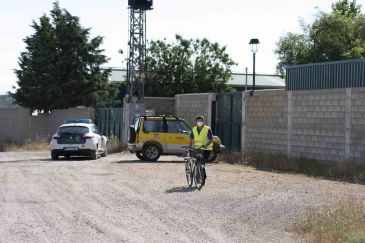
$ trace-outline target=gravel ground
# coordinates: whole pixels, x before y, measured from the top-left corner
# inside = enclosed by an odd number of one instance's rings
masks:
[[[129,154],[114,154],[96,161],[84,159],[74,159],[55,161],[49,161],[49,152],[19,152],[15,153],[0,153],[0,242],[302,242],[285,230],[310,206],[316,206],[346,197],[354,197],[365,201],[365,186],[318,179],[295,175],[259,171],[246,167],[215,163],[207,166],[207,185],[200,191],[188,188],[184,175],[184,165],[181,158],[170,156],[164,157],[157,163],[149,163],[136,160],[134,156]]]

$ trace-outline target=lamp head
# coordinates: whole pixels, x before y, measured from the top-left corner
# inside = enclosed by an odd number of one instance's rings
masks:
[[[258,47],[260,43],[259,40],[260,39],[251,39],[249,43],[251,45],[251,49],[253,52],[257,52],[258,51]]]

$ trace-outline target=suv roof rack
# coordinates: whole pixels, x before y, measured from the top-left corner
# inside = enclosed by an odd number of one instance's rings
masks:
[[[156,118],[156,117],[165,119],[166,118],[174,118],[179,121],[180,119],[174,115],[172,114],[167,114],[163,115],[144,115],[140,117],[144,117],[146,119],[154,117]]]

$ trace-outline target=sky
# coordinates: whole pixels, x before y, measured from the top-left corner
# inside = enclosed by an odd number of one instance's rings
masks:
[[[227,51],[238,65],[231,68],[235,72],[243,72],[248,66],[248,73],[252,72],[252,53],[248,43],[251,38],[258,38],[261,42],[256,58],[256,73],[273,74],[278,61],[274,53],[275,46],[280,36],[287,32],[300,32],[299,18],[303,18],[307,22],[311,22],[318,10],[329,11],[333,0],[278,0],[274,1],[264,0],[187,0],[183,1],[173,0],[154,0],[154,9],[147,13],[147,40],[165,39],[172,41],[177,33],[186,38],[206,38],[227,47]],[[0,0],[1,5],[0,12],[0,94],[4,94],[8,91],[12,90],[12,86],[16,84],[16,77],[13,70],[18,68],[17,62],[21,51],[25,50],[23,39],[34,32],[30,26],[33,20],[37,21],[42,14],[48,14],[52,7],[53,0]],[[92,29],[91,36],[99,35],[104,37],[103,49],[110,60],[105,66],[112,67],[125,67],[124,57],[117,51],[122,49],[126,56],[128,37],[128,0],[59,0],[60,5],[74,15],[79,16],[82,26]],[[365,0],[359,0],[358,3],[365,7]]]

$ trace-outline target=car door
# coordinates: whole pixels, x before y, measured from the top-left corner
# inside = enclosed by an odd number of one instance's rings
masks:
[[[98,143],[98,148],[99,150],[103,150],[104,151],[105,149],[104,142],[100,133],[97,127],[95,126],[96,125],[92,126],[92,131],[94,135],[97,139]]]
[[[189,145],[190,141],[190,135],[189,128],[183,121],[179,120],[167,120],[167,143],[167,147],[168,153],[183,153],[184,149],[181,148],[185,146]]]
[[[156,142],[161,145],[162,149],[165,154],[167,150],[166,143],[166,125],[165,120],[164,120],[160,118],[144,118],[143,121],[142,128],[143,126],[142,132],[139,133],[139,142],[143,144],[151,141]]]

